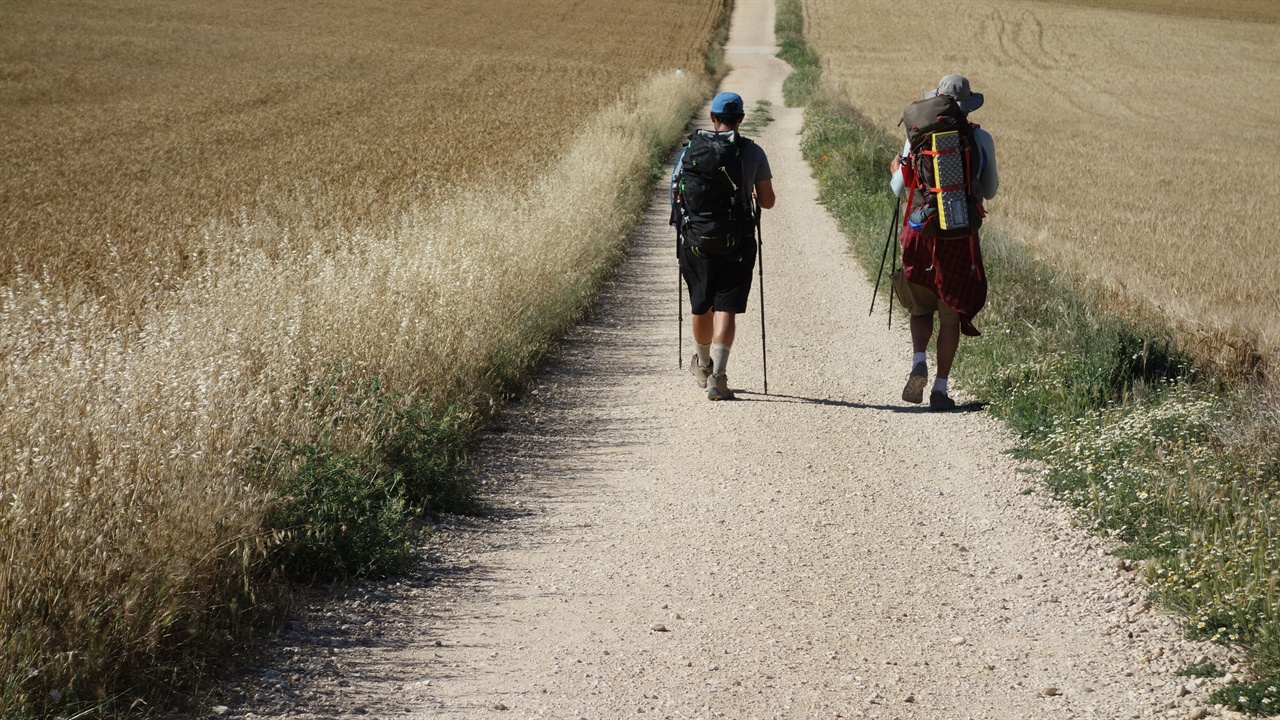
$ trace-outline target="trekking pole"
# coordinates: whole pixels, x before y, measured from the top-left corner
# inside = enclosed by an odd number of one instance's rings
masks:
[[[895,209],[891,219],[885,245],[882,254],[882,258],[875,285],[868,315],[871,316],[874,311],[874,305],[878,295],[878,291],[883,273],[884,265],[889,253],[889,247],[894,238],[894,232],[897,226],[902,202],[895,200]],[[890,294],[892,302],[892,288]],[[891,268],[891,274],[895,268]]]
[[[892,280],[889,292],[889,301],[888,324],[890,330],[892,327],[893,308],[894,298],[896,293],[892,287]],[[891,278],[893,273],[897,271],[897,261],[899,245],[896,241],[893,245],[891,267]],[[895,211],[895,226],[898,216],[898,209],[901,205],[897,205]],[[891,231],[891,237],[893,236]]]
[[[677,230],[676,239],[677,273],[678,318],[678,368],[683,369],[683,280],[679,265],[680,245],[680,236]]]
[[[765,321],[763,270],[763,247],[761,225],[761,212],[757,205],[753,208],[755,216],[755,226],[758,244],[757,252],[760,293],[761,326],[762,344],[762,364],[764,387],[764,393],[768,396],[767,371],[767,351]]]

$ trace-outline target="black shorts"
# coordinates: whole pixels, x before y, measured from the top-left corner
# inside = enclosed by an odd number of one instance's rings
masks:
[[[680,271],[687,285],[693,315],[700,315],[710,310],[740,314],[745,312],[752,281],[755,259],[755,246],[753,241],[748,250],[728,257],[701,257],[694,255],[682,244],[679,259]]]

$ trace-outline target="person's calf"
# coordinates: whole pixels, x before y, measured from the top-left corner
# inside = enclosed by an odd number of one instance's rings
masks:
[[[953,322],[942,322],[938,329],[936,350],[938,375],[942,377],[948,377],[952,364],[957,353],[960,340],[960,327],[958,320]]]
[[[724,311],[714,311],[713,316],[714,328],[711,342],[715,344],[732,345],[736,336],[736,317],[735,313]]]
[[[910,316],[909,325],[913,348],[914,352],[925,352],[932,337],[934,324],[933,321],[933,313]]]
[[[711,311],[699,315],[692,315],[692,334],[695,345],[700,344],[704,344],[708,345],[713,341],[714,325]]]

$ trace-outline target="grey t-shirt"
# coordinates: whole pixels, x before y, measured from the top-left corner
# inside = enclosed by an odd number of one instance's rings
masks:
[[[753,142],[743,151],[742,162],[744,183],[746,187],[753,188],[757,183],[773,179],[766,153],[759,145]]]

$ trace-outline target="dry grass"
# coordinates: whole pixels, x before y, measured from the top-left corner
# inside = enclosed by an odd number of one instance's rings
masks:
[[[0,308],[0,706],[7,717],[48,703],[50,688],[78,701],[112,695],[157,667],[252,598],[254,576],[269,544],[260,524],[271,490],[247,483],[246,474],[278,441],[308,441],[318,424],[307,390],[330,380],[334,359],[415,398],[454,398],[479,382],[495,357],[534,342],[576,308],[620,252],[647,186],[648,156],[674,139],[708,88],[699,70],[722,2],[600,2],[570,9],[551,1],[330,4],[75,2],[0,6],[0,142],[3,265]]]
[[[1280,239],[1273,230],[1280,221],[1280,206],[1267,200],[1276,173],[1265,149],[1272,146],[1280,96],[1267,89],[1280,85],[1280,39],[1274,24],[1121,11],[1120,7],[1152,8],[1140,0],[1090,0],[1087,4],[976,0],[961,11],[936,0],[909,6],[887,0],[861,0],[859,13],[850,13],[847,0],[805,0],[807,27],[812,45],[823,58],[825,79],[882,127],[893,129],[904,106],[950,71],[966,74],[987,102],[973,117],[996,136],[1002,181],[1001,195],[989,205],[993,223],[1032,243],[1038,253],[1081,276],[1097,278],[1121,292],[1135,313],[1155,312],[1171,319],[1201,356],[1231,365],[1262,362],[1280,343]],[[1267,0],[1214,5],[1218,17],[1275,17],[1275,5]],[[883,38],[900,36],[909,27],[911,41],[885,42]],[[1160,6],[1191,8],[1190,2]]]

